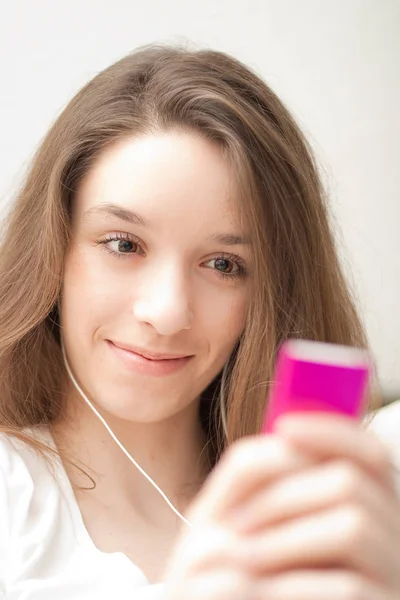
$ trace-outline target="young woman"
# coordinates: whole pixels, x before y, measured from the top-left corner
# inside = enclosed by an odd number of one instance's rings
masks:
[[[297,337],[365,347],[365,338],[337,258],[323,194],[310,150],[288,111],[265,83],[236,60],[217,52],[155,47],[138,50],[99,74],[77,94],[52,127],[40,147],[9,218],[0,253],[0,392],[2,432],[0,446],[0,597],[9,600],[117,599],[206,600],[348,600],[396,600],[400,593],[400,514],[390,461],[382,445],[368,431],[342,418],[318,415],[281,421],[278,436],[259,436],[259,432],[277,349],[283,339]]]

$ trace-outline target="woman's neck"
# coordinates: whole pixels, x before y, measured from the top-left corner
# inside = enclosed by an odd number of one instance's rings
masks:
[[[72,390],[67,397],[68,413],[53,425],[53,435],[73,486],[77,488],[92,487],[88,475],[94,479],[95,487],[91,492],[100,502],[114,505],[129,506],[145,519],[154,522],[155,517],[161,521],[168,519],[173,512],[158,492],[138,469],[129,460],[111,437],[105,427],[87,405]],[[198,414],[199,402],[194,402],[183,411],[162,422],[152,423],[134,423],[115,418],[110,415],[102,415],[116,436],[131,456],[162,490],[177,509],[182,513],[201,487],[210,470],[207,449],[207,438],[201,426]],[[82,470],[72,467],[75,462]]]

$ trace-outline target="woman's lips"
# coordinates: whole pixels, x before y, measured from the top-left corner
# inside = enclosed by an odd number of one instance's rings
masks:
[[[121,347],[109,340],[107,340],[108,345],[112,352],[131,370],[144,375],[155,376],[164,376],[172,374],[184,368],[194,356],[183,356],[172,358],[159,358],[159,356],[172,356],[167,354],[152,354],[150,359],[150,353],[146,352],[147,356],[144,356],[137,351]]]

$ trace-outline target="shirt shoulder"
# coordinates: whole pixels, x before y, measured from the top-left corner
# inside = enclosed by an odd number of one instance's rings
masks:
[[[19,438],[0,432],[0,529],[3,535],[6,524],[10,534],[14,521],[14,515],[22,515],[23,504],[28,505],[32,498],[34,491],[39,491],[51,476],[49,465],[44,457],[31,445]],[[32,435],[33,439],[39,440],[42,434]]]
[[[32,439],[32,445],[25,440],[5,433],[0,433],[0,474],[6,478],[7,486],[10,492],[15,491],[21,492],[21,488],[46,473],[50,474],[51,470],[50,468],[51,460],[47,461],[43,453],[39,452],[34,446],[34,442],[41,442],[49,448],[53,448],[50,440],[45,431],[39,429],[36,431],[24,431],[28,438]]]
[[[50,519],[52,506],[57,506],[59,493],[55,480],[55,472],[51,467],[52,458],[49,454],[49,460],[32,445],[22,439],[0,432],[0,553],[3,558],[22,551],[21,540],[31,538],[33,529],[43,525],[38,517],[44,510]],[[40,441],[51,446],[47,440],[45,431],[37,430],[23,431],[34,441]],[[43,527],[45,533],[46,527]]]
[[[27,448],[23,449],[23,442],[9,435],[1,433],[0,438],[0,563],[0,595],[5,592],[5,575],[12,570],[15,542],[15,533],[19,527],[24,510],[24,504],[31,502],[33,483],[31,470],[24,458],[24,451],[27,452]]]
[[[396,484],[400,496],[400,399],[377,410],[373,415],[368,418],[368,429],[373,432],[388,449],[395,468],[396,478]]]
[[[389,445],[392,449],[400,454],[400,400],[398,400],[381,408],[374,413],[369,420],[369,428],[379,436],[385,444]]]

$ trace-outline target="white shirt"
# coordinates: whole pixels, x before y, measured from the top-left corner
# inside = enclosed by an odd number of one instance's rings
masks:
[[[103,553],[96,548],[86,529],[68,477],[60,461],[55,461],[53,472],[45,460],[26,444],[13,438],[0,434],[0,600],[159,600],[162,596],[162,584],[150,585],[143,572],[124,553]],[[42,432],[39,438],[52,445],[51,437],[44,440]]]
[[[8,436],[0,435],[0,600],[161,600],[163,584],[150,585],[143,572],[123,553],[105,554],[96,548],[86,529],[68,477],[60,460],[55,461],[53,473],[44,459],[24,443]],[[370,426],[389,448],[400,471],[400,401],[377,412]],[[53,444],[50,434],[39,436],[49,444]]]
[[[369,424],[369,429],[373,431],[385,444],[389,451],[394,465],[397,489],[400,496],[400,399],[382,408],[376,412]]]

